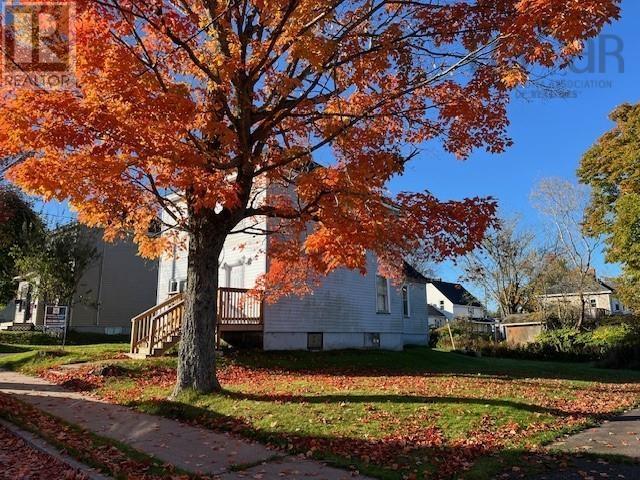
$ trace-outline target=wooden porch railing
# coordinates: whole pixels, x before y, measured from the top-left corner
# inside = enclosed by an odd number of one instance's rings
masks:
[[[180,335],[184,312],[184,294],[177,294],[133,318],[132,322],[131,345],[131,353],[136,354],[145,353],[152,356],[155,350],[162,350],[161,346],[174,342],[174,338]],[[224,331],[261,330],[263,323],[263,302],[255,296],[249,294],[249,289],[233,288],[218,288],[218,332]]]
[[[248,294],[249,290],[240,288],[219,288],[218,293],[218,326],[251,325],[261,325],[263,322],[263,309],[262,301],[255,296]]]

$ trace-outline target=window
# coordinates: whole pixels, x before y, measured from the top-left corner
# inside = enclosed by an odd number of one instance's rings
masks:
[[[401,290],[402,298],[403,316],[406,317],[410,317],[410,308],[409,293],[408,286],[404,285]]]
[[[389,302],[389,290],[388,279],[382,276],[378,275],[376,278],[376,292],[377,296],[376,307],[378,313],[390,313]]]
[[[614,310],[616,311],[620,311],[620,304],[616,302],[614,306]]]
[[[184,293],[186,289],[187,280],[171,280],[169,283],[169,294]]]
[[[439,308],[440,310],[444,310],[444,302],[442,299],[439,303]]]
[[[318,351],[323,349],[323,333],[307,333],[307,349],[313,351]]]
[[[596,308],[597,304],[596,299],[590,299],[590,307],[592,308]]]
[[[365,337],[364,344],[365,348],[380,348],[380,334],[378,333],[365,333]]]

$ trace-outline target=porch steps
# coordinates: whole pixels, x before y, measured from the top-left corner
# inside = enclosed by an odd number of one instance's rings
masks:
[[[130,357],[141,359],[161,356],[180,341],[184,310],[184,295],[176,294],[159,304],[138,315],[132,319]],[[231,288],[219,288],[218,295],[217,341],[220,337],[220,332],[229,331],[261,331],[263,326],[263,308],[262,301],[249,293],[249,289]]]

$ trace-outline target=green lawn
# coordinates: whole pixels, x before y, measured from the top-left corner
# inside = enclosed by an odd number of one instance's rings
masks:
[[[313,353],[279,353],[245,352],[222,357],[218,375],[226,391],[212,395],[185,394],[176,402],[165,401],[175,379],[175,357],[149,361],[119,360],[120,371],[116,376],[98,377],[88,368],[53,375],[48,371],[55,365],[117,356],[126,345],[97,345],[88,347],[70,347],[64,354],[29,351],[0,357],[0,366],[44,375],[58,382],[85,389],[110,401],[127,404],[141,410],[186,420],[220,430],[228,430],[278,446],[295,453],[302,453],[386,479],[423,478],[492,478],[502,469],[519,460],[521,452],[533,452],[562,433],[579,429],[640,401],[640,372],[596,369],[587,364],[558,363],[470,357],[422,348],[408,348],[405,352],[359,351]]]

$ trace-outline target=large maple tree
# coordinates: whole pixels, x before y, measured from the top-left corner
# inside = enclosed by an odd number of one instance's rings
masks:
[[[48,198],[69,199],[82,222],[105,227],[108,238],[132,231],[145,255],[159,255],[173,236],[150,237],[149,227],[164,209],[173,217],[168,229],[188,232],[188,286],[176,392],[188,386],[204,392],[216,389],[214,346],[218,260],[225,240],[244,219],[271,218],[278,229],[264,286],[280,294],[303,291],[310,275],[324,275],[339,267],[364,269],[367,250],[376,254],[387,274],[393,276],[404,254],[441,258],[464,253],[479,244],[496,207],[491,199],[474,198],[456,202],[440,202],[428,192],[391,195],[384,186],[417,158],[415,147],[433,139],[461,158],[477,147],[499,153],[509,146],[506,109],[511,90],[525,83],[533,71],[566,65],[581,50],[584,39],[597,35],[604,25],[619,14],[619,0],[196,0],[80,0],[76,2],[77,90],[4,89],[0,116],[0,155],[27,155],[8,172],[11,179],[29,191]],[[267,183],[284,186],[295,195],[256,195]],[[330,152],[325,168],[309,168],[310,162]]]

